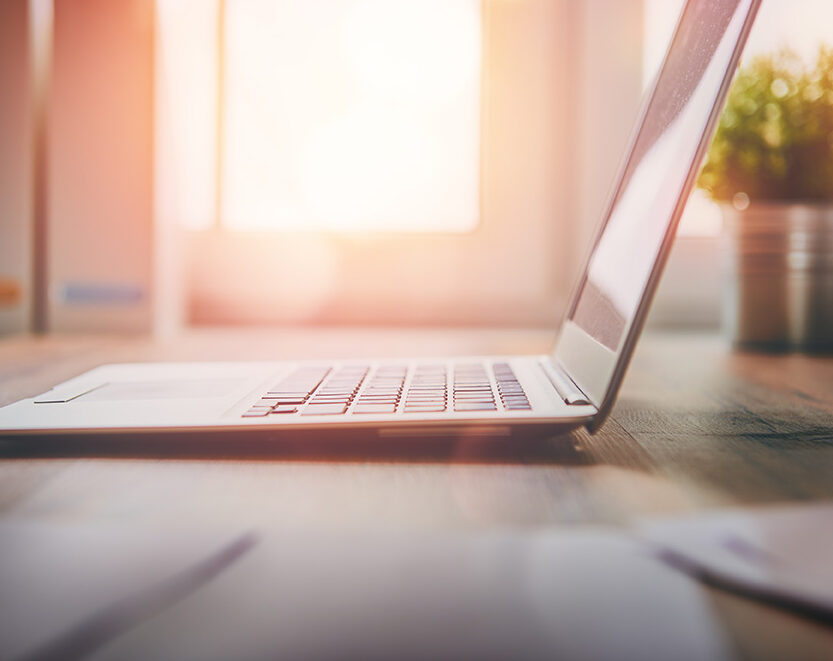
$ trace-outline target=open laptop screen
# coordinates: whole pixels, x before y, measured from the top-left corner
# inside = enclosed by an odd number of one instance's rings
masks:
[[[663,241],[675,216],[675,210],[689,178],[713,109],[753,0],[688,1],[645,111],[623,175],[609,211],[604,229],[596,244],[571,314],[572,321],[605,347],[615,352],[619,350],[645,293]]]

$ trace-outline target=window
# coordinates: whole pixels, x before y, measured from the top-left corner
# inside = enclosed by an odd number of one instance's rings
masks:
[[[174,153],[183,183],[189,183],[182,220],[187,228],[204,229],[217,221],[228,230],[465,232],[473,229],[479,220],[481,80],[481,6],[479,0],[213,0],[159,0],[165,68],[176,92],[169,97],[168,109],[174,116]],[[217,127],[219,142],[210,139]]]
[[[224,69],[220,222],[231,230],[441,231],[471,231],[478,222],[479,185],[481,17],[479,0],[355,0],[320,2],[289,0],[225,0]]]
[[[563,91],[574,88],[574,3],[540,0],[157,0],[159,27],[156,159],[162,214],[187,228],[185,287],[191,322],[320,321],[408,323],[552,323],[559,317],[570,289],[576,230],[570,225],[572,128],[577,112],[575,99]]]

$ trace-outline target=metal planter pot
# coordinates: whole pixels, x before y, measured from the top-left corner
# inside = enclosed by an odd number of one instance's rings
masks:
[[[781,204],[753,204],[743,211],[724,204],[724,244],[723,249],[726,284],[723,305],[724,330],[736,345],[776,350],[833,351],[833,205]]]

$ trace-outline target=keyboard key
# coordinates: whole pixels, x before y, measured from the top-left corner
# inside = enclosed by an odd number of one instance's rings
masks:
[[[284,390],[279,391],[268,391],[264,397],[287,398],[297,398],[303,400],[310,394],[304,390],[303,392]]]
[[[455,402],[454,407],[455,411],[485,411],[489,410],[493,411],[497,409],[496,404],[492,402]]]
[[[282,404],[273,408],[270,412],[277,414],[289,414],[294,413],[298,411],[298,407],[295,405],[286,404]]]
[[[371,404],[357,403],[351,411],[354,414],[381,414],[394,413],[396,410],[396,404]]]
[[[284,404],[294,404],[298,405],[302,404],[306,399],[302,397],[291,397],[275,396],[265,395],[261,401],[271,403],[271,405]]]
[[[347,405],[339,403],[337,404],[316,404],[310,403],[301,411],[301,415],[328,415],[343,414],[347,409]]]

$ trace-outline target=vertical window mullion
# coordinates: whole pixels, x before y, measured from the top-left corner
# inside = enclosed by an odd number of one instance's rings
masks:
[[[223,180],[224,132],[225,105],[226,53],[226,0],[218,0],[217,21],[217,110],[216,139],[215,211],[214,226],[218,230],[222,225]]]

